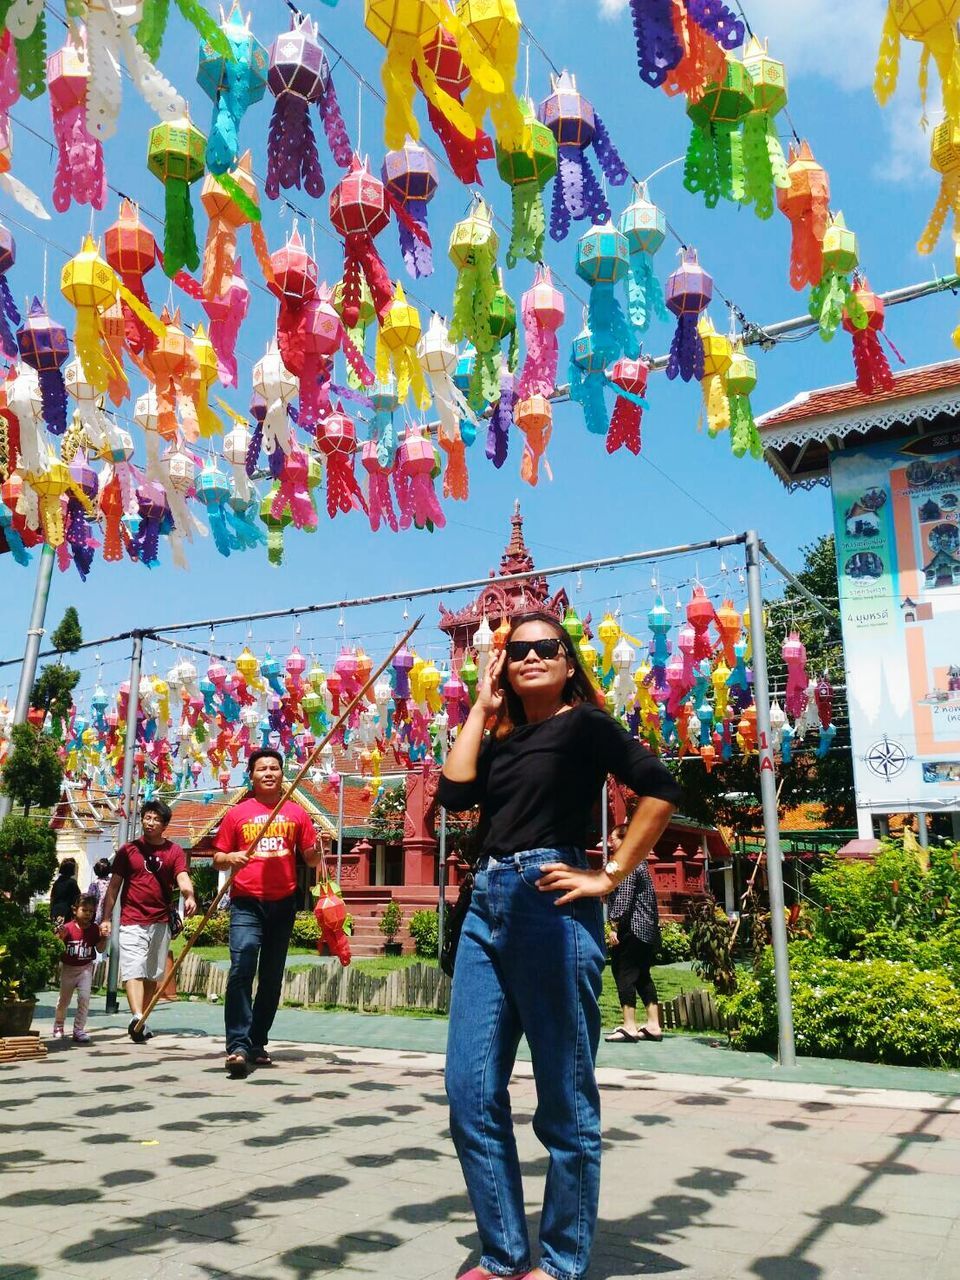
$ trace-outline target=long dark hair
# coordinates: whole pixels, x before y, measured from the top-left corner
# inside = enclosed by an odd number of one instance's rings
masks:
[[[578,653],[570,637],[556,616],[544,611],[533,611],[514,617],[511,622],[507,643],[513,638],[517,629],[526,623],[539,622],[547,624],[554,632],[561,643],[562,650],[573,670],[562,690],[561,699],[566,704],[572,706],[582,703],[599,704],[598,695],[582,664]],[[501,684],[504,694],[504,701],[494,723],[493,734],[498,739],[506,737],[516,726],[527,723],[522,700],[510,684],[506,665],[502,671]]]

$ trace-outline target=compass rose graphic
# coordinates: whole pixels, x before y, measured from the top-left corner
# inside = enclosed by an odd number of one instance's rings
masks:
[[[870,747],[865,757],[866,764],[873,773],[889,782],[900,774],[906,766],[908,758],[905,752],[901,746],[885,735]]]

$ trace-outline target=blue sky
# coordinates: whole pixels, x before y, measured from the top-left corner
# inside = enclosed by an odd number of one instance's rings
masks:
[[[85,585],[72,570],[55,576],[49,616],[54,623],[68,604],[77,605],[87,637],[183,619],[283,607],[484,575],[500,558],[515,497],[521,499],[529,545],[541,566],[702,539],[755,525],[789,566],[799,564],[800,548],[831,528],[827,492],[787,494],[765,464],[732,458],[726,440],[710,441],[700,427],[700,387],[669,382],[660,374],[651,376],[641,458],[606,454],[601,438],[589,436],[577,406],[557,406],[550,457],[555,479],[532,490],[520,481],[518,440],[501,472],[485,461],[481,437],[470,455],[470,501],[446,504],[447,528],[437,533],[372,534],[361,515],[329,521],[323,510],[315,535],[287,531],[285,564],[273,570],[262,551],[220,558],[209,539],[188,548],[189,572],[129,564],[107,565],[98,559]],[[875,290],[897,287],[953,269],[948,238],[932,259],[919,257],[914,246],[937,193],[919,126],[915,48],[903,50],[900,91],[890,108],[881,112],[869,89],[885,4],[880,0],[855,0],[840,7],[826,0],[748,0],[744,6],[753,28],[788,65],[791,119],[831,175],[833,203],[858,233],[862,263]],[[521,14],[558,67],[568,67],[603,118],[630,171],[641,178],[684,153],[689,132],[683,106],[639,82],[628,15],[617,0],[523,0]],[[789,225],[779,213],[765,223],[729,204],[712,211],[683,190],[681,164],[656,177],[649,191],[725,293],[753,320],[769,322],[803,313],[807,301],[788,286]],[[815,336],[757,356],[760,381],[753,398],[755,413],[781,404],[801,390],[851,379],[850,339],[841,332],[829,346]],[[667,593],[696,573],[714,589],[738,585],[714,555],[640,571],[586,575],[580,591],[566,583],[584,613],[621,603],[629,630],[639,629],[658,573]],[[366,637],[375,654],[401,625],[401,605],[305,622],[299,637],[288,621],[254,628],[253,641],[284,653],[295,639],[322,658],[333,654],[338,637]],[[106,146],[108,180],[154,213],[162,212],[162,189],[145,167],[146,136],[153,119],[128,80],[124,81],[120,131]],[[948,294],[888,312],[888,331],[911,365],[950,357],[959,301]],[[434,278],[411,285],[418,299],[448,314],[453,280],[445,256],[448,232],[469,204],[469,194],[445,172],[429,214],[438,269]],[[50,205],[53,154],[20,125],[51,138],[48,98],[14,106],[14,172]],[[342,0],[336,9],[314,8],[322,30],[369,81],[378,85],[382,49],[363,28],[361,0]],[[195,82],[196,37],[173,6],[161,66],[190,102],[194,120],[206,131],[213,108]],[[365,91],[358,114],[358,82],[342,62],[333,75],[349,130],[378,166],[383,150],[380,104]],[[7,607],[0,612],[0,653],[12,657],[21,650],[35,575],[4,557],[0,570]],[[240,342],[240,392],[225,397],[243,412],[248,404],[251,361],[259,357],[276,320],[275,302],[256,288]],[[15,219],[75,253],[91,219],[86,208],[38,224],[0,192],[0,220]],[[11,221],[18,257],[9,279],[18,302],[42,288],[44,245]],[[293,193],[294,201],[317,217],[316,250],[322,278],[340,275],[340,246],[327,233],[327,203]],[[249,110],[241,130],[261,176],[272,97]],[[288,22],[282,0],[259,0],[252,7],[254,30],[267,47]],[[72,328],[73,313],[56,288],[64,254],[49,247],[47,298],[55,317]],[[585,294],[574,273],[575,233],[559,246],[548,240],[547,259],[559,275]],[[272,249],[281,245],[293,216],[264,200],[264,227]],[[548,92],[548,65],[534,46],[529,53],[530,93],[538,100]],[[508,194],[489,165],[485,188],[498,214],[509,220]],[[560,359],[580,324],[580,306],[568,296]],[[401,269],[393,227],[377,242],[393,275]],[[122,679],[123,652],[103,650],[105,684]],[[657,355],[669,347],[670,327],[654,324],[646,348]],[[505,281],[517,302],[533,271],[523,263]],[[235,653],[246,628],[221,629],[216,647]],[[166,299],[167,283],[157,268],[146,283],[158,308]],[[320,151],[329,191],[338,175],[321,133]],[[117,217],[116,196],[92,224],[98,235]],[[656,261],[662,279],[676,263],[669,240]],[[64,29],[49,17],[50,49],[60,46]],[[628,202],[629,189],[609,192],[616,213]],[[197,185],[193,193],[199,236],[206,234]],[[710,311],[718,328],[727,328],[726,309],[718,303]],[[12,690],[10,668],[0,670],[0,694]],[[174,655],[150,653],[149,660],[165,670]],[[248,276],[254,265],[248,241],[240,241]],[[193,303],[180,298],[187,319],[200,319]],[[523,41],[518,88],[524,85],[527,41]],[[435,632],[421,645],[441,656]],[[93,679],[96,663],[84,659],[85,683]]]

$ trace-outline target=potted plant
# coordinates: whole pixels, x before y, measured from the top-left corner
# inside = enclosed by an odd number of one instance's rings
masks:
[[[46,911],[30,912],[31,898],[48,891],[57,867],[56,838],[46,818],[30,817],[32,808],[51,809],[60,799],[63,772],[54,745],[30,724],[16,726],[11,733],[12,748],[4,769],[2,788],[11,797],[15,810],[0,824],[0,1036],[22,1034],[29,1032],[38,993],[49,985],[61,949]]]
[[[391,899],[384,911],[379,923],[379,929],[386,939],[384,950],[386,955],[401,955],[403,945],[395,940],[402,926],[402,912],[400,906],[395,900]]]

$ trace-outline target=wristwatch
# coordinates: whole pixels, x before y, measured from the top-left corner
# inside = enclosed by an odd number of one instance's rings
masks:
[[[610,859],[603,865],[603,871],[612,879],[617,878],[621,871],[620,865],[616,859]]]

